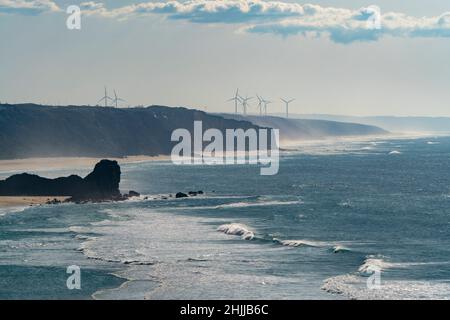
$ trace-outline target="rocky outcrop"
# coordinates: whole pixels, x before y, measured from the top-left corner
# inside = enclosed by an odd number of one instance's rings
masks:
[[[25,173],[14,175],[4,180],[0,180],[0,196],[71,196],[70,201],[93,201],[122,200],[126,198],[120,194],[119,187],[121,172],[120,167],[116,161],[106,160],[102,160],[95,165],[94,170],[84,178],[74,175],[52,179],[45,178],[35,175]]]
[[[188,195],[182,192],[177,192],[179,193],[176,193],[175,197],[178,198],[184,198],[188,197]]]

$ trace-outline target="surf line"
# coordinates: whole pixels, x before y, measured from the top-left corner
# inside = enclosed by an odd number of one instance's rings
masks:
[[[203,128],[202,121],[194,121],[193,139],[190,131],[184,128],[175,129],[172,133],[171,138],[171,142],[179,142],[172,148],[171,159],[173,163],[178,165],[193,164],[253,164],[257,163],[262,165],[260,172],[261,175],[274,175],[278,173],[279,167],[279,129],[267,128],[250,128],[246,130],[240,128],[220,130],[216,128],[210,128],[203,132]],[[239,156],[239,152],[243,152],[243,156]],[[209,143],[203,148],[205,142]]]

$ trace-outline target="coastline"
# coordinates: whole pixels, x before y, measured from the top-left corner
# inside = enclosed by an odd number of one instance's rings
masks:
[[[101,160],[107,158],[111,160],[116,160],[119,164],[134,163],[150,161],[165,161],[170,159],[170,156],[163,155],[157,156],[146,156],[143,155],[139,156],[130,156],[122,158],[116,158],[104,157],[100,158],[82,157],[60,157],[38,158],[15,159],[5,160],[0,160],[0,172],[17,171],[31,171],[53,169],[70,169],[80,167],[92,167]]]

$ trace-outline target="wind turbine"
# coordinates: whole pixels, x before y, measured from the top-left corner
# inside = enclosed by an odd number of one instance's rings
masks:
[[[267,105],[273,103],[272,101],[263,100],[264,106],[265,117],[266,115],[267,117]]]
[[[257,94],[256,95],[256,96],[258,100],[258,104],[257,108],[258,106],[260,113],[260,117],[262,114],[262,108],[264,101],[264,99]]]
[[[289,106],[289,103],[293,102],[296,99],[286,100],[282,98],[279,98],[285,103],[286,107],[286,118],[290,117],[289,116],[289,112],[288,110]]]
[[[238,102],[241,102],[241,97],[239,95],[239,89],[237,88],[236,92],[234,97],[229,99],[228,101],[227,99],[227,102],[232,101],[234,101],[235,105],[235,114],[239,113],[238,112]]]
[[[112,101],[115,105],[116,109],[118,106],[118,101],[127,102],[123,99],[119,98],[118,97],[116,93],[115,88],[114,91],[113,89],[115,98],[113,99],[112,100]]]
[[[243,108],[244,115],[248,114],[247,113],[248,101],[254,98],[252,97],[245,96],[247,97],[245,98],[241,97],[241,101]]]
[[[104,97],[101,98],[97,103],[97,104],[104,100],[105,106],[106,107],[108,107],[107,102],[108,104],[108,99],[113,100],[112,98],[107,95],[107,90],[105,86],[105,93]]]

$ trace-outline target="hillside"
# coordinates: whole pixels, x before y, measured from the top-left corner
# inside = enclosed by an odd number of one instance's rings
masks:
[[[450,117],[401,116],[348,116],[338,115],[316,114],[304,114],[298,115],[292,114],[292,117],[303,119],[315,119],[336,121],[353,122],[381,127],[394,133],[450,133]]]
[[[221,130],[228,128],[241,128],[246,129],[255,126],[248,122],[225,119],[216,115],[211,115],[200,111],[183,108],[156,106],[144,108],[134,108],[122,109],[99,107],[77,106],[58,107],[29,104],[14,105],[0,104],[0,159],[11,159],[37,157],[62,157],[75,156],[98,157],[119,157],[135,155],[166,155],[170,153],[175,142],[170,141],[172,131],[178,128],[185,128],[192,132],[194,120],[202,120],[204,130],[210,128],[217,128]]]
[[[280,140],[284,141],[291,140],[306,140],[319,139],[333,137],[357,136],[372,135],[381,135],[389,133],[385,130],[375,126],[356,123],[339,122],[335,121],[284,118],[273,116],[263,116],[247,115],[247,116],[231,114],[219,114],[222,116],[229,119],[242,120],[250,121],[256,125],[264,127],[276,128],[280,128]]]

